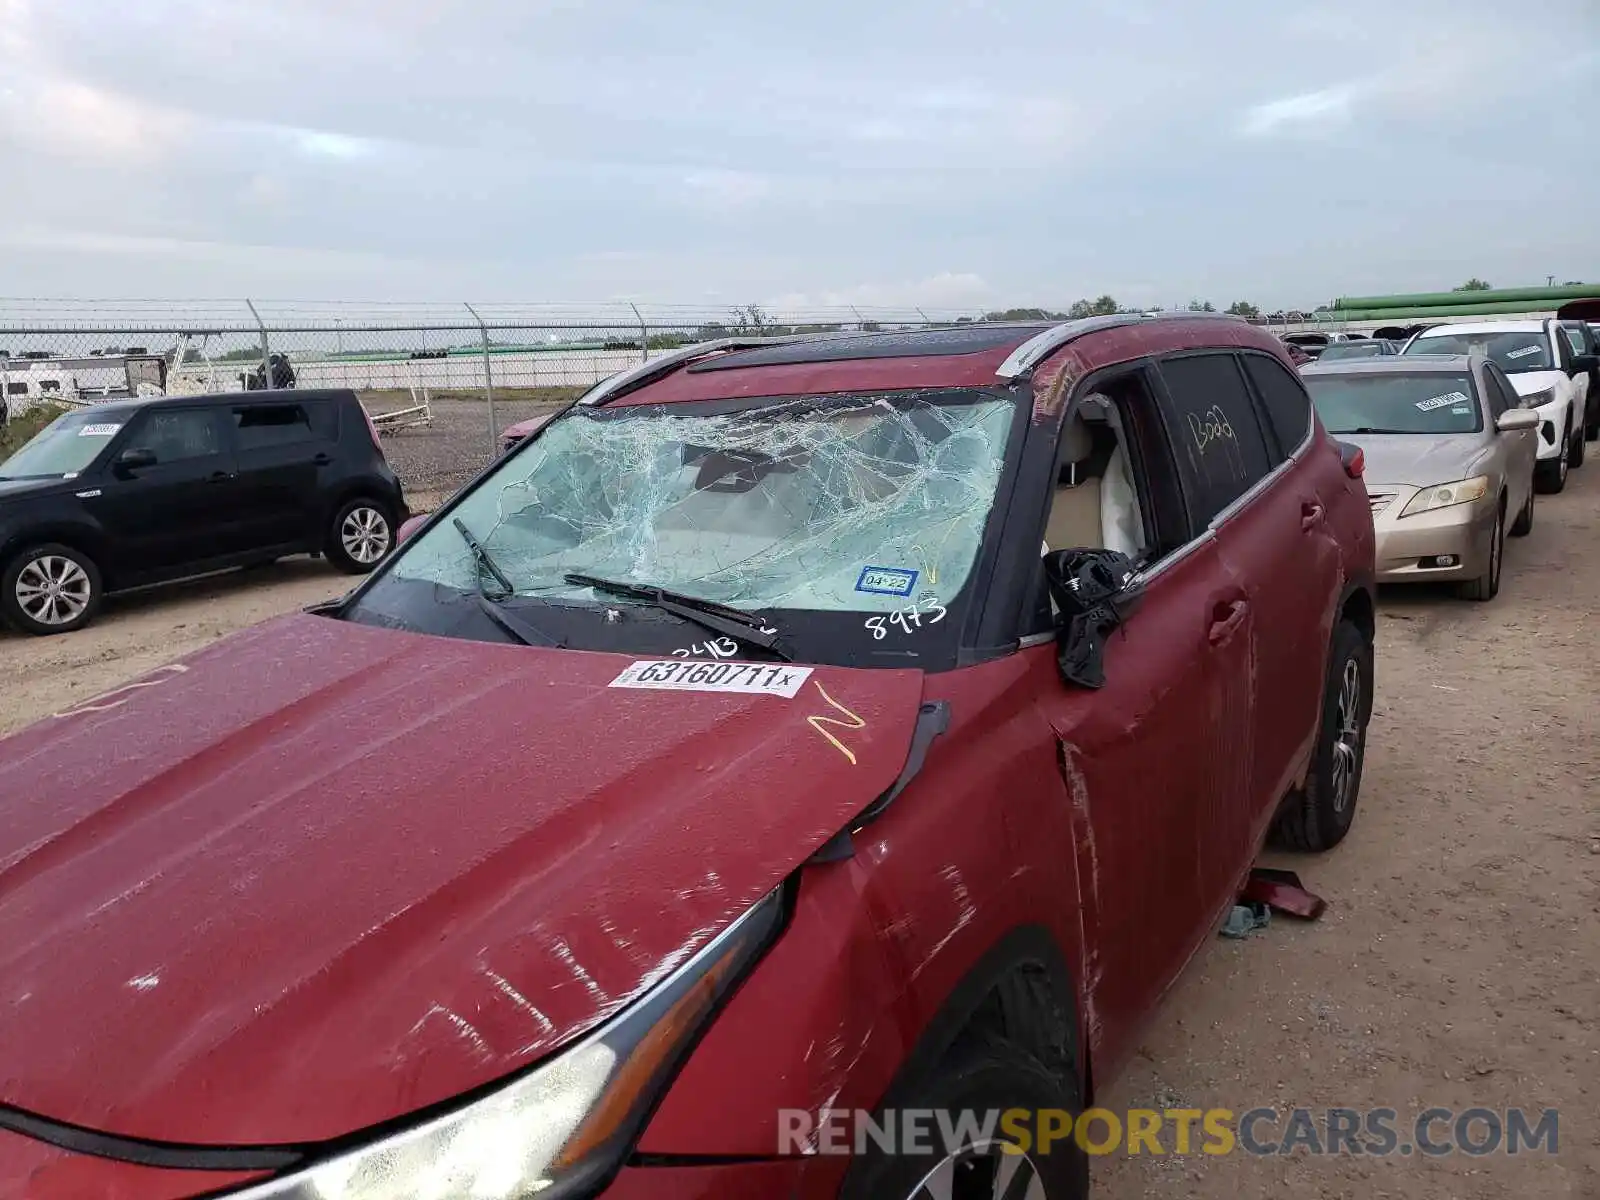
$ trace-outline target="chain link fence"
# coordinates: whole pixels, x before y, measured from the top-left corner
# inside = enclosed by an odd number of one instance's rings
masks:
[[[914,328],[972,322],[978,314],[851,308],[770,314],[754,306],[733,310],[662,306],[537,307],[463,303],[459,306],[292,304],[253,301],[210,303],[0,301],[0,389],[9,419],[133,396],[330,387],[355,389],[379,431],[386,454],[419,508],[431,507],[482,468],[499,452],[504,428],[554,410],[606,377],[681,345],[728,335]]]
[[[0,300],[0,393],[7,417],[26,421],[0,440],[0,450],[47,412],[137,395],[198,394],[261,389],[338,387],[355,389],[379,431],[386,454],[419,508],[431,507],[499,454],[502,431],[511,425],[551,412],[600,380],[674,347],[733,334],[753,335],[949,326],[984,321],[984,312],[851,306],[779,311],[678,305],[516,305],[468,302],[447,304],[238,301],[233,302]],[[1262,323],[1276,332],[1329,327],[1303,313],[1276,314]],[[1036,309],[1015,309],[989,317],[1051,319],[1061,316]]]

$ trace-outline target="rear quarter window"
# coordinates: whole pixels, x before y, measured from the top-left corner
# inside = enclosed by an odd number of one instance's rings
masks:
[[[312,413],[320,406],[316,404],[278,403],[236,406],[233,412],[238,447],[242,451],[312,442],[321,439],[322,435],[314,427]]]
[[[1244,367],[1262,402],[1268,423],[1283,458],[1293,454],[1305,440],[1310,430],[1311,401],[1302,383],[1275,359],[1262,355],[1247,354],[1241,357]]]

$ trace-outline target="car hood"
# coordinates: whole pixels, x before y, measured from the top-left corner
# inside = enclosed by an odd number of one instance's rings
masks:
[[[1548,370],[1512,373],[1508,375],[1518,395],[1524,396],[1558,387],[1569,379],[1565,372],[1558,370]]]
[[[1487,448],[1481,434],[1424,435],[1420,434],[1383,435],[1359,435],[1339,434],[1339,439],[1359,446],[1364,453],[1366,478],[1374,488],[1387,484],[1421,487],[1453,481],[1467,476]]]
[[[757,901],[896,780],[905,763],[922,696],[921,672],[816,668],[795,697],[609,688],[633,657],[492,644],[373,629],[300,613],[262,626],[0,741],[0,1104],[92,1129],[167,1142],[241,1145],[321,1141],[407,1114],[509,1074],[597,1024],[645,992]]]
[[[24,478],[12,479],[0,478],[0,502],[10,499],[19,499],[61,491],[69,490],[69,482],[58,476],[38,478]]]

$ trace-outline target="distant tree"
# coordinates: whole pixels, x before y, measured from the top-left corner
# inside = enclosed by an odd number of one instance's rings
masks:
[[[1103,295],[1093,300],[1084,299],[1076,302],[1069,308],[1067,316],[1074,319],[1103,315],[1114,315],[1122,310],[1115,299],[1109,295]]]
[[[1452,290],[1456,292],[1471,292],[1492,290],[1491,284],[1477,277],[1472,277],[1468,281]]]
[[[1225,311],[1229,314],[1251,320],[1259,320],[1261,315],[1259,308],[1250,302],[1240,300],[1233,303]]]
[[[1187,307],[1188,311],[1197,312],[1216,312],[1214,305],[1209,301],[1201,301],[1197,299],[1190,301]]]
[[[760,336],[764,334],[776,332],[764,310],[759,305],[753,304],[731,310],[729,323],[727,327],[733,334]]]
[[[1040,308],[1013,308],[985,313],[982,320],[992,322],[1015,321],[1037,321],[1065,319],[1066,314]]]
[[[1569,280],[1564,282],[1562,286],[1587,286],[1586,281],[1578,280]]]

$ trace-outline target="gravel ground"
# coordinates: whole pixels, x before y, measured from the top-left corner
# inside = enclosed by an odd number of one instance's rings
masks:
[[[1122,1157],[1096,1161],[1097,1197],[1118,1200],[1160,1195],[1212,1200],[1266,1200],[1294,1196],[1475,1200],[1481,1197],[1600,1198],[1600,1024],[1600,618],[1600,469],[1599,465],[1576,473],[1565,495],[1539,498],[1534,533],[1509,544],[1505,585],[1499,600],[1480,606],[1424,590],[1384,594],[1379,625],[1378,693],[1359,819],[1346,844],[1324,858],[1271,857],[1271,864],[1294,867],[1331,905],[1321,922],[1304,926],[1282,918],[1246,942],[1214,941],[1168,997],[1132,1068],[1100,1098],[1109,1108],[1391,1107],[1405,1120],[1432,1106],[1560,1109],[1560,1156],[1409,1158]],[[230,631],[342,592],[351,583],[318,561],[291,560],[263,570],[110,601],[95,627],[42,642],[0,633],[0,733],[121,683]],[[464,429],[488,437],[472,402],[439,403],[434,433],[402,434],[387,445],[395,461],[423,463],[434,440],[452,447]],[[505,424],[524,415],[508,405],[495,415]]]
[[[403,430],[382,438],[382,447],[392,467],[400,477],[414,508],[426,511],[481,470],[499,450],[499,433],[507,426],[556,409],[580,389],[525,389],[511,396],[496,397],[492,433],[486,404],[480,399],[437,399],[432,402],[433,426]],[[374,414],[399,410],[412,404],[407,393],[364,393],[363,400]]]

